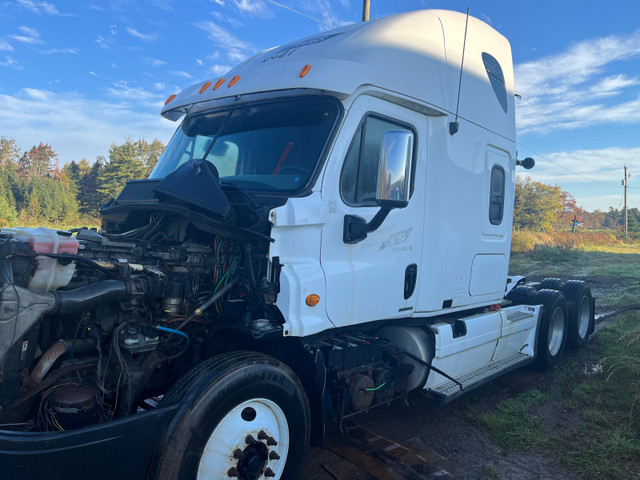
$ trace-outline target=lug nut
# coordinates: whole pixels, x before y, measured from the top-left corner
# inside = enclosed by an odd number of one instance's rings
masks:
[[[269,437],[268,436],[264,430],[261,430],[258,434],[258,439],[261,440],[265,440]]]
[[[275,477],[275,473],[269,468],[265,468],[267,469],[264,472],[264,476],[267,477]]]
[[[272,437],[268,437],[267,440],[267,445],[270,446],[277,446],[278,444],[278,442]]]
[[[272,460],[279,460],[281,458],[275,451],[271,451],[269,454],[269,459]]]
[[[233,457],[236,459],[240,459],[244,457],[244,453],[242,450],[238,449],[236,449],[233,453]]]
[[[239,478],[239,473],[238,471],[234,466],[227,471],[227,476],[230,477],[234,477]]]
[[[245,443],[249,445],[256,443],[256,442],[255,438],[251,435],[247,435],[245,439]]]

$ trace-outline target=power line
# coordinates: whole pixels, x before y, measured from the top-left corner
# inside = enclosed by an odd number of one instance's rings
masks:
[[[521,142],[517,142],[522,146],[532,152],[538,157],[543,159],[573,174],[581,177],[591,182],[596,183],[602,184],[609,187],[618,189],[620,185],[605,182],[593,179],[584,175],[574,171],[560,164],[549,159]],[[628,188],[633,188],[632,186]]]
[[[284,8],[302,16],[303,16],[316,22],[331,28],[332,26],[322,21],[303,13],[293,9],[293,8],[281,4],[273,0],[266,0],[269,2],[282,8]]]
[[[617,163],[603,156],[575,138],[567,133],[566,131],[562,131],[562,133],[575,142],[596,156],[620,168],[623,168],[623,165]],[[520,94],[516,92],[517,98],[524,100],[528,104],[534,109],[542,116],[557,127],[562,127],[559,123],[550,118],[535,105],[526,98]]]

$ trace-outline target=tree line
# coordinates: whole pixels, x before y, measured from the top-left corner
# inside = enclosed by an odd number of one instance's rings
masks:
[[[108,153],[108,159],[99,155],[92,164],[84,158],[77,162],[72,161],[59,168],[58,155],[49,144],[40,143],[25,151],[21,150],[14,139],[0,136],[0,226],[48,224],[61,224],[66,225],[82,222],[99,223],[98,208],[111,198],[117,195],[128,179],[147,178],[166,146],[157,139],[150,142],[128,138],[121,144],[112,143]],[[621,210],[611,208],[606,212],[599,211],[587,212],[581,209],[573,196],[556,185],[551,186],[518,175],[515,186],[514,229],[539,232],[570,229],[574,219],[589,229],[608,229],[622,231],[625,216]],[[630,236],[640,238],[640,210],[631,207],[628,211],[628,229]]]
[[[624,211],[612,208],[605,212],[598,210],[591,212],[585,211],[578,206],[574,197],[569,193],[561,189],[558,185],[552,186],[539,182],[534,181],[529,177],[523,177],[517,176],[515,188],[514,225],[514,230],[528,230],[538,232],[545,232],[571,229],[573,220],[580,223],[580,228],[595,230],[613,230],[620,234],[623,230],[624,224]],[[640,209],[631,207],[628,211],[628,234],[633,238],[640,238]]]
[[[112,143],[107,158],[99,155],[93,163],[84,158],[79,161],[72,161],[59,168],[57,154],[49,144],[40,143],[25,151],[21,150],[14,139],[0,136],[0,226],[47,224],[68,224],[83,221],[98,223],[98,208],[111,198],[117,195],[128,179],[147,177],[155,165],[166,145],[156,139],[150,142],[128,138],[121,144]]]

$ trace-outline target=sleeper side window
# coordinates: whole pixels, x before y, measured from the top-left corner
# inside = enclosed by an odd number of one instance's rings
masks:
[[[490,187],[489,210],[489,219],[492,225],[498,225],[502,223],[504,209],[505,189],[505,170],[500,165],[494,165],[491,170]]]
[[[377,181],[381,148],[384,133],[389,130],[409,130],[406,125],[400,124],[372,115],[367,115],[360,125],[353,139],[344,162],[340,180],[340,192],[343,200],[346,204],[354,206],[376,206]]]

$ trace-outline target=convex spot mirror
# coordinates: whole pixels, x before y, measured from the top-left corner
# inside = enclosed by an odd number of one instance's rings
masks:
[[[379,164],[376,200],[379,205],[394,208],[405,208],[408,204],[410,192],[412,166],[414,137],[412,132],[404,130],[389,130],[384,132]]]

